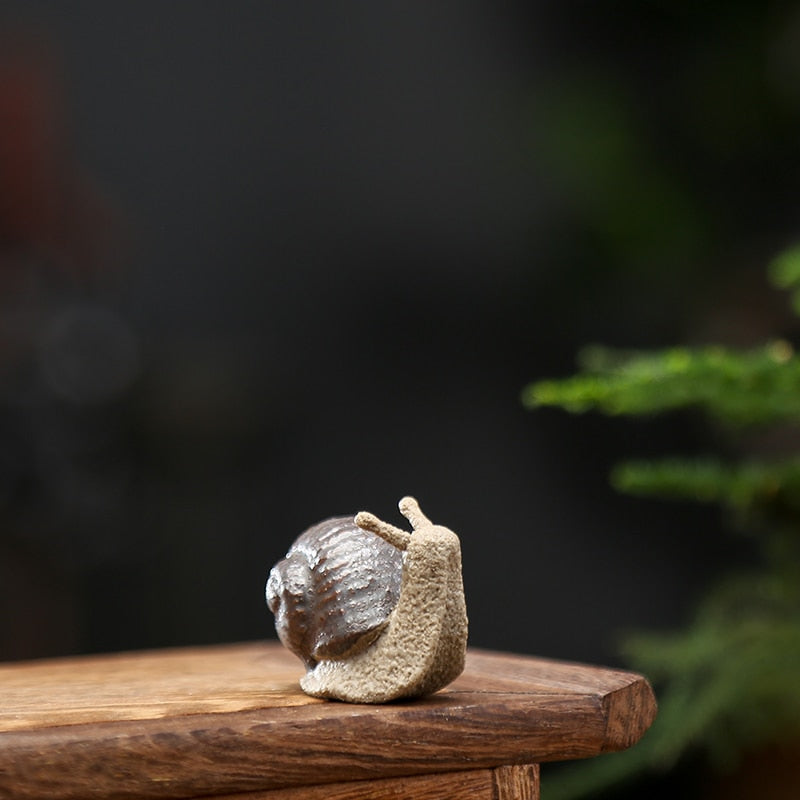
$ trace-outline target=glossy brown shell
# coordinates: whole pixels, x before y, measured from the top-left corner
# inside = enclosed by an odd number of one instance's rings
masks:
[[[358,528],[351,517],[337,517],[318,523],[299,536],[283,559],[272,568],[266,587],[267,604],[275,616],[276,630],[283,644],[302,659],[310,670],[321,660],[344,658],[366,646],[379,635],[399,599],[402,567],[402,552],[374,534]]]

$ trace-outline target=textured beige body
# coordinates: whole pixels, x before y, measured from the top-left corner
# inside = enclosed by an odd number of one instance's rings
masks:
[[[353,702],[380,703],[400,698],[427,695],[447,685],[463,671],[467,639],[467,620],[462,578],[460,544],[457,536],[447,528],[428,524],[418,530],[408,538],[399,600],[382,634],[364,650],[344,660],[323,660],[300,680],[302,689],[310,695]]]

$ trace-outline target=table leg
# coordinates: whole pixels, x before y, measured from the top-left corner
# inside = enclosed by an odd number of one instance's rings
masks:
[[[493,777],[496,800],[540,800],[539,764],[518,765],[503,766],[493,769]]]
[[[348,782],[220,796],[215,800],[539,800],[539,765],[513,765],[490,769],[482,769],[459,772]]]

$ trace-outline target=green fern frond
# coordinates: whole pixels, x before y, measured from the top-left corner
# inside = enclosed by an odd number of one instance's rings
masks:
[[[584,351],[580,359],[585,371],[567,379],[538,381],[525,388],[522,397],[524,405],[530,409],[546,406],[557,406],[574,413],[596,410],[611,415],[633,415],[652,414],[682,408],[699,407],[711,416],[736,426],[759,425],[779,421],[800,422],[800,361],[787,341],[777,340],[757,349],[742,353],[721,347],[691,348],[673,348],[653,353],[622,351],[595,346]]]
[[[781,509],[800,514],[800,457],[778,462],[756,461],[737,463],[725,463],[715,458],[697,459],[672,458],[654,461],[630,461],[615,467],[611,475],[612,485],[619,491],[633,495],[645,495],[667,499],[684,499],[707,503],[713,502],[739,513],[754,510]]]
[[[678,633],[637,635],[628,639],[623,649],[631,667],[647,675],[658,687],[659,715],[641,742],[629,750],[580,765],[547,781],[550,800],[573,800],[654,769],[667,770],[689,751],[704,752],[715,762],[730,762],[746,749],[800,735],[800,463],[799,455],[780,461],[725,462],[716,458],[672,458],[624,463],[614,470],[610,479],[617,490],[630,494],[715,503],[732,513],[736,521],[760,531],[761,566],[750,574],[730,576],[708,592],[687,629]],[[679,347],[653,352],[624,351],[601,347],[586,348],[580,356],[580,372],[571,378],[535,382],[524,389],[523,402],[530,409],[553,405],[577,413],[593,410],[612,415],[644,415],[697,407],[712,418],[737,428],[800,423],[800,361],[787,341],[777,340],[756,349],[741,352],[720,347]],[[769,268],[772,281],[792,293],[794,308],[800,314],[800,244],[779,256]]]

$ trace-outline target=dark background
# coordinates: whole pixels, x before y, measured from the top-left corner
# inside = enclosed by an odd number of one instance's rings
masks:
[[[644,348],[710,340],[743,346],[795,331],[784,298],[769,288],[764,267],[797,234],[800,190],[800,6],[794,3],[384,2],[5,2],[0,23],[0,655],[3,659],[274,637],[262,590],[269,569],[304,528],[325,517],[365,509],[400,524],[395,502],[406,492],[416,495],[429,516],[461,534],[472,645],[616,665],[618,636],[629,629],[678,626],[710,579],[750,557],[749,543],[726,532],[716,510],[617,497],[607,484],[608,469],[622,456],[698,452],[730,446],[694,416],[636,422],[523,410],[518,396],[529,380],[569,374],[586,342]]]

